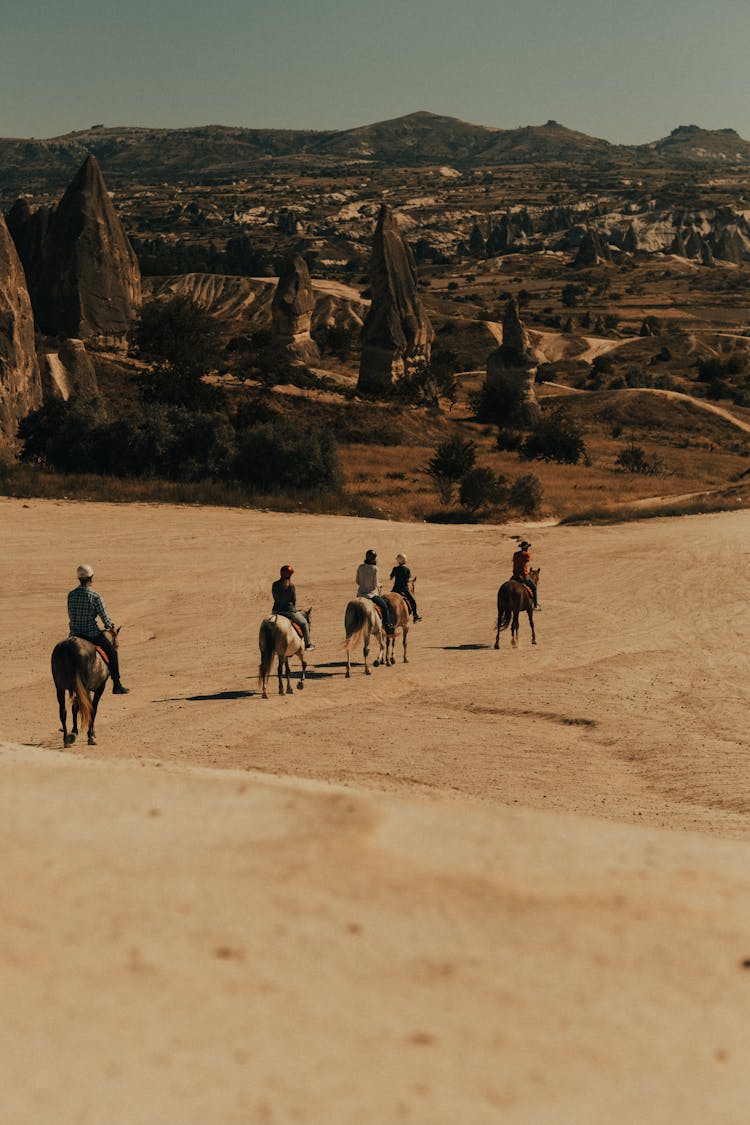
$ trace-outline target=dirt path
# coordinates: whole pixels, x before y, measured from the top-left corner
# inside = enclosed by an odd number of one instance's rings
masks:
[[[284,1121],[557,1124],[562,1121],[740,1122],[747,1106],[746,1026],[750,917],[748,902],[750,635],[749,512],[594,528],[539,527],[530,532],[543,577],[536,649],[523,622],[520,648],[492,650],[495,593],[521,528],[455,527],[224,510],[0,500],[6,578],[2,590],[0,733],[23,748],[0,747],[0,870],[6,907],[0,961],[4,1016],[0,1060],[6,1119],[16,1124]],[[64,596],[79,561],[91,561],[111,613],[123,627],[123,668],[131,695],[102,701],[98,747],[62,753],[47,657],[65,630]],[[424,621],[410,633],[410,663],[344,679],[341,624],[356,564],[375,545],[386,572],[399,549],[411,557]],[[314,604],[315,665],[304,693],[261,701],[255,684],[257,629],[276,568],[294,562],[300,601]],[[595,579],[580,596],[581,559]],[[732,587],[716,585],[713,575],[732,567]]]

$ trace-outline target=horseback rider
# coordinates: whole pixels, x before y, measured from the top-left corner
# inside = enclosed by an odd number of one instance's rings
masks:
[[[93,571],[92,566],[84,564],[77,567],[78,586],[69,592],[67,599],[70,635],[80,637],[101,648],[107,655],[110,675],[113,681],[113,694],[124,695],[130,690],[122,685],[120,677],[118,650],[108,635],[97,626],[97,616],[101,619],[106,629],[111,630],[115,628],[108,614],[101,595],[92,589]]]
[[[417,606],[410,583],[412,579],[410,568],[406,565],[408,560],[404,554],[400,553],[396,555],[396,565],[391,569],[390,577],[394,582],[392,591],[404,597],[411,609],[414,622],[421,621],[422,617],[418,614]]]
[[[272,613],[286,617],[299,625],[302,631],[306,650],[310,651],[317,647],[310,641],[309,623],[305,615],[296,609],[296,589],[291,580],[294,572],[293,566],[286,564],[280,568],[280,577],[272,584],[273,604]]]
[[[532,544],[524,540],[519,543],[519,548],[513,555],[513,570],[512,579],[526,586],[532,594],[533,600],[533,606],[536,611],[540,609],[537,598],[537,585],[529,574],[531,559],[530,549]]]
[[[377,555],[374,550],[370,549],[366,551],[364,562],[359,565],[356,575],[356,580],[358,588],[356,596],[369,598],[381,609],[383,626],[387,635],[394,635],[394,626],[391,620],[390,607],[386,599],[378,594],[381,586],[377,564]]]

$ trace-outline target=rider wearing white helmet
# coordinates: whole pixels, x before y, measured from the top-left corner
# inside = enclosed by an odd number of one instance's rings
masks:
[[[101,631],[96,621],[99,617],[106,629],[114,629],[114,624],[109,616],[102,598],[92,587],[93,570],[90,565],[84,564],[77,567],[78,586],[69,592],[67,601],[69,618],[70,634],[87,640],[103,649],[108,656],[110,674],[113,681],[113,694],[127,694],[130,690],[123,686],[120,679],[118,652],[107,634]]]

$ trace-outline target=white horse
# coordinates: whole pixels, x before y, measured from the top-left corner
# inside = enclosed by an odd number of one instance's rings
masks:
[[[278,658],[279,695],[284,695],[283,676],[285,671],[287,685],[286,690],[287,694],[292,694],[290,678],[289,657],[299,656],[301,663],[301,677],[297,685],[298,691],[303,689],[307,663],[305,659],[305,641],[296,631],[288,618],[279,614],[274,614],[260,622],[259,643],[261,659],[258,676],[259,684],[262,690],[262,698],[267,699],[267,683],[270,676],[274,657]],[[303,613],[309,624],[311,619],[311,607]]]
[[[368,663],[370,639],[374,635],[379,644],[379,655],[374,661],[375,667],[384,662],[385,636],[381,618],[372,600],[365,597],[356,597],[347,604],[345,615],[346,651],[346,677],[350,679],[350,650],[352,645],[363,639],[363,647],[365,674],[370,676],[371,672]]]

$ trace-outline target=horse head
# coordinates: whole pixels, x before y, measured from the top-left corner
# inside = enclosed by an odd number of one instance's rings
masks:
[[[538,585],[541,569],[541,567],[535,568],[529,567],[529,576],[534,583]]]
[[[312,612],[312,607],[309,607],[307,610],[301,611],[303,615],[307,621],[310,625]]]
[[[105,633],[108,634],[115,649],[119,648],[118,635],[122,627],[115,627],[114,625],[104,630]]]

